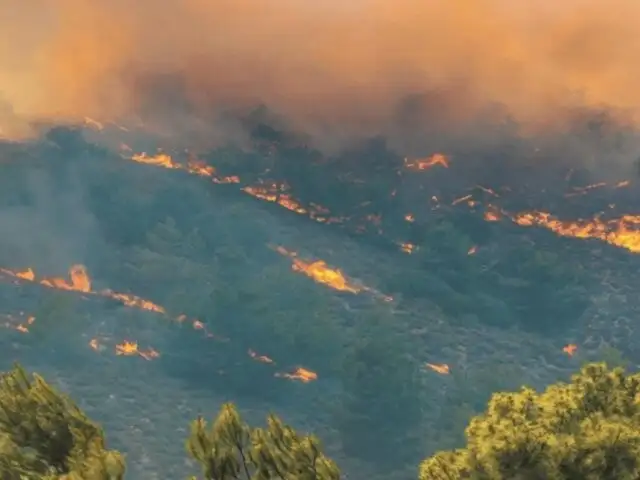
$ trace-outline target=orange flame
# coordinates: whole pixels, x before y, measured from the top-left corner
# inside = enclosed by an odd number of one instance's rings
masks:
[[[119,301],[124,305],[128,307],[151,311],[164,314],[166,312],[164,308],[152,302],[131,294],[117,293],[107,289],[100,292],[100,294]]]
[[[426,363],[425,366],[435,372],[441,374],[445,375],[450,374],[450,369],[449,365],[445,364],[438,364]]]
[[[217,176],[215,168],[207,165],[200,161],[195,159],[191,159],[185,164],[177,162],[169,155],[164,153],[159,153],[153,156],[148,155],[144,152],[132,155],[129,159],[135,162],[173,170],[181,170],[198,176],[210,178],[214,183],[226,184],[229,183],[239,183],[240,179],[236,176]]]
[[[123,343],[116,345],[115,349],[116,355],[131,356],[140,356],[146,360],[151,360],[155,358],[159,357],[159,353],[155,350],[151,348],[144,350],[140,350],[137,342],[128,341],[124,341]]]
[[[399,245],[401,251],[405,253],[410,254],[414,253],[417,249],[417,246],[413,244],[405,242],[401,242]]]
[[[339,291],[348,292],[356,294],[361,292],[363,288],[350,284],[340,269],[333,269],[327,266],[326,262],[319,260],[312,262],[306,262],[297,258],[297,253],[289,251],[283,247],[279,246],[275,249],[281,254],[289,257],[293,260],[292,270],[302,273],[317,282]]]
[[[418,159],[411,161],[405,158],[404,162],[407,169],[418,170],[426,170],[438,165],[442,166],[444,168],[449,168],[449,159],[444,155],[440,153],[437,153],[427,158]]]
[[[318,375],[314,372],[304,368],[298,366],[293,372],[289,373],[277,373],[273,376],[299,381],[303,383],[308,383],[314,381],[318,379]]]
[[[524,212],[516,215],[511,219],[520,226],[537,226],[546,228],[561,236],[586,239],[590,238],[597,239],[618,247],[626,249],[634,253],[640,253],[640,231],[638,227],[640,223],[640,216],[626,215],[618,219],[607,221],[603,221],[597,218],[589,221],[584,220],[574,221],[562,221],[545,212]]]

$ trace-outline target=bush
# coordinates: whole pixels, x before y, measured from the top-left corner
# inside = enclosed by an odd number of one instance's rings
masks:
[[[533,479],[630,480],[640,478],[640,374],[626,375],[622,369],[609,370],[605,364],[591,364],[583,368],[568,384],[560,383],[550,386],[541,395],[526,387],[517,393],[498,393],[493,395],[485,413],[472,419],[466,431],[467,448],[438,453],[423,462],[420,467],[420,480],[457,479]]]

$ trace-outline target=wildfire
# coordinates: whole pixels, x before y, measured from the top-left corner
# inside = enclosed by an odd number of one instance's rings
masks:
[[[400,242],[402,243],[399,243],[400,250],[405,253],[410,254],[414,253],[417,249],[417,246],[413,244],[405,242]]]
[[[282,247],[276,247],[278,252],[291,258],[292,260],[292,270],[302,273],[317,282],[339,291],[352,293],[356,294],[361,292],[364,288],[351,284],[340,270],[330,268],[323,260],[319,260],[311,262],[306,262],[298,258],[296,252],[291,252]]]
[[[126,306],[161,313],[166,313],[164,308],[148,300],[143,299],[134,295],[115,292],[108,289],[100,291],[96,291],[92,290],[91,279],[85,266],[77,264],[72,266],[68,271],[69,278],[67,279],[60,277],[46,277],[38,279],[33,269],[22,270],[24,271],[4,269],[0,269],[0,275],[11,277],[19,281],[24,281],[38,284],[49,288],[79,292],[87,294],[105,297],[118,301]]]
[[[290,211],[306,216],[315,221],[321,223],[343,223],[346,218],[332,216],[327,208],[317,204],[311,204],[307,209],[289,193],[290,188],[285,182],[277,183],[273,182],[269,184],[261,184],[257,186],[247,186],[242,188],[243,192],[257,199],[276,204]]]
[[[159,153],[155,155],[151,156],[144,153],[134,154],[129,159],[135,162],[173,170],[181,170],[202,177],[210,178],[213,183],[226,184],[241,182],[238,176],[218,176],[214,167],[207,165],[196,159],[190,159],[185,164],[175,161],[170,155],[163,153]]]
[[[103,290],[100,294],[119,301],[124,305],[128,307],[151,311],[164,314],[166,312],[164,307],[134,295],[113,292],[110,290]]]
[[[440,153],[437,153],[427,158],[418,159],[411,161],[406,158],[404,159],[405,168],[413,170],[426,170],[438,165],[444,168],[449,168],[449,159],[444,155]]]
[[[297,367],[293,372],[289,373],[277,373],[273,375],[276,377],[299,381],[303,383],[308,383],[314,381],[318,379],[318,375],[314,372],[310,370],[301,367]]]
[[[144,350],[140,350],[137,342],[125,341],[122,343],[116,345],[115,349],[116,355],[131,356],[140,356],[146,360],[151,360],[155,358],[159,357],[159,353],[155,350],[151,348]]]
[[[450,369],[449,365],[445,364],[438,364],[426,363],[425,366],[431,370],[437,373],[444,375],[450,374]]]
[[[640,253],[640,216],[626,215],[618,219],[606,221],[596,218],[592,220],[562,221],[546,212],[526,212],[515,215],[512,219],[516,224],[523,226],[537,226],[546,228],[561,236],[586,239],[590,238],[597,239],[618,247],[626,249],[634,253]]]

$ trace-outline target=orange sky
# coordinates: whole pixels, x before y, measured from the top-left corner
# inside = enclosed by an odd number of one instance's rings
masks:
[[[636,81],[640,76],[640,3],[627,0],[504,1],[498,0],[355,0],[345,8],[338,1],[282,0],[137,0],[4,0],[0,17],[0,126],[5,135],[14,136],[25,132],[25,122],[34,118],[71,119],[87,115],[101,119],[136,114],[167,116],[179,107],[181,113],[209,116],[221,108],[242,107],[263,101],[307,129],[376,133],[390,128],[403,114],[407,95],[432,92],[422,101],[446,123],[468,118],[493,101],[501,103],[522,122],[559,122],[567,105],[605,106],[626,110],[635,119],[640,118],[640,92]]]

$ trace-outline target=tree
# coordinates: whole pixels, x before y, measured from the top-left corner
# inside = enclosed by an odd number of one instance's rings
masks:
[[[457,450],[439,452],[422,462],[420,468],[419,480],[457,479],[531,479],[630,480],[640,478],[640,374],[626,375],[620,367],[610,371],[605,364],[591,364],[584,367],[570,382],[551,385],[542,394],[526,387],[516,393],[495,393],[491,399],[486,412],[473,418],[466,431],[467,447]]]
[[[86,417],[73,401],[47,384],[43,378],[35,374],[30,378],[19,365],[10,371],[0,375],[0,478],[8,480],[33,480],[52,479],[81,480],[87,478],[99,480],[121,480],[125,471],[124,460],[119,452],[106,450],[103,429]]]
[[[249,427],[242,419],[233,404],[229,403],[223,405],[211,429],[202,417],[192,422],[190,435],[186,445],[189,455],[200,463],[205,480],[230,480],[234,479],[255,480],[337,480],[341,477],[337,465],[323,454],[318,440],[312,436],[301,436],[274,415],[269,415],[266,429]]]

